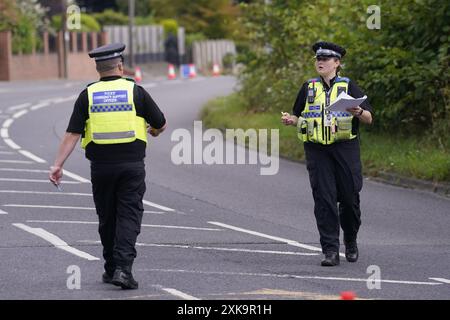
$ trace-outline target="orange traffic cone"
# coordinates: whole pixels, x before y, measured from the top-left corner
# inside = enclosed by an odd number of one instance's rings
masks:
[[[136,83],[140,83],[142,80],[142,73],[140,68],[138,67],[135,68],[135,73],[134,78]]]
[[[189,78],[195,78],[197,76],[196,71],[196,69],[194,64],[189,64]]]
[[[356,296],[354,292],[352,291],[344,291],[340,293],[341,296],[341,300],[354,300]]]
[[[215,63],[214,62],[213,69],[213,76],[219,76],[220,74],[220,69],[219,64]]]
[[[168,79],[171,80],[175,79],[176,77],[175,68],[173,64],[169,64],[168,67]]]

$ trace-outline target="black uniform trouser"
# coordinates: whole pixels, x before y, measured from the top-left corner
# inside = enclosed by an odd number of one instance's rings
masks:
[[[359,141],[357,138],[349,141],[334,143],[330,145],[324,145],[312,143],[304,143],[305,152],[312,191],[315,204],[314,208],[314,212],[320,236],[320,241],[323,253],[331,251],[335,252],[339,252],[339,239],[340,225],[344,233],[344,242],[356,240],[357,235],[361,222],[361,218],[359,193],[362,188],[362,179],[360,155]],[[339,201],[339,209],[337,204]]]
[[[91,180],[94,200],[99,221],[99,229],[98,229],[103,247],[103,256],[105,260],[105,269],[108,273],[112,273],[116,266],[131,266],[136,256],[136,252],[135,245],[137,237],[140,232],[143,212],[143,197],[146,190],[145,179],[145,166],[143,161],[135,162],[113,163],[97,163],[91,162]]]

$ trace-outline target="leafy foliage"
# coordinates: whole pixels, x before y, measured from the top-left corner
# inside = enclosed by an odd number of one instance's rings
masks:
[[[369,16],[367,9],[373,1],[359,0],[338,1],[334,0],[317,0],[312,3],[305,0],[273,0],[271,4],[265,4],[263,0],[243,5],[238,36],[242,53],[238,60],[246,65],[242,77],[242,94],[251,110],[258,111],[290,111],[302,82],[316,74],[314,69],[312,44],[320,40],[335,42],[345,47],[348,53],[343,60],[344,68],[341,74],[355,80],[368,96],[375,112],[375,125],[372,130],[391,131],[402,134],[428,135],[442,147],[450,148],[450,140],[447,133],[450,128],[449,85],[449,60],[450,2],[435,0],[400,0],[396,2],[379,1],[381,10],[381,29],[368,30],[366,22]]]

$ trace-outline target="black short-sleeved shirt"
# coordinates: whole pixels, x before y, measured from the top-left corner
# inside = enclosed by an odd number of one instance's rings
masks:
[[[305,108],[307,96],[308,82],[305,82],[302,86],[299,92],[294,105],[293,110],[293,114],[298,117],[300,117],[301,113]],[[364,96],[364,94],[354,81],[350,80],[348,84],[348,90],[347,94],[355,98],[359,98]],[[352,124],[352,133],[356,135],[359,129],[359,120],[357,117],[353,117]],[[362,108],[372,113],[372,108],[370,104],[367,99],[359,106]],[[324,81],[321,76],[321,82],[327,91],[331,88]],[[336,77],[334,77],[330,82],[331,87],[335,83]]]
[[[94,162],[116,162],[139,161],[145,158],[146,143],[138,139],[130,143],[112,144],[97,144],[90,142],[86,147],[86,158]],[[166,122],[164,115],[150,96],[147,91],[140,86],[134,85],[133,98],[136,110],[136,115],[144,118],[151,127],[158,129],[163,127]],[[89,106],[87,88],[80,93],[76,102],[68,125],[67,132],[82,134],[84,136],[86,122],[89,117],[88,106]],[[110,81],[120,79],[120,76],[102,77],[99,81]]]

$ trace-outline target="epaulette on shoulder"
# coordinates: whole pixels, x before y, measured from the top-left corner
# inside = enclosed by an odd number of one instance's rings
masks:
[[[334,81],[337,82],[344,82],[349,83],[350,79],[346,77],[336,77],[338,78]]]

